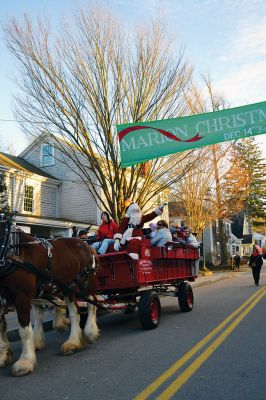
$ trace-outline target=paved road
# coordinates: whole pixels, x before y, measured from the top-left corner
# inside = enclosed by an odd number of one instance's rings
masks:
[[[99,341],[85,350],[72,356],[62,357],[58,355],[59,345],[68,337],[51,331],[46,334],[47,349],[38,354],[38,368],[33,375],[22,378],[10,378],[8,367],[0,371],[1,389],[1,400],[25,399],[74,400],[101,400],[156,399],[207,400],[218,399],[265,400],[266,379],[265,364],[266,342],[265,338],[266,324],[265,319],[266,293],[266,275],[263,271],[260,287],[254,286],[249,272],[234,274],[234,278],[221,280],[211,285],[201,286],[194,289],[195,307],[191,313],[180,313],[175,297],[163,299],[163,312],[161,322],[157,329],[150,331],[143,330],[139,324],[137,313],[126,315],[119,313],[102,317],[99,321],[102,335]],[[13,342],[12,347],[16,358],[19,354],[19,342]],[[233,314],[242,305],[242,309]],[[219,329],[221,323],[225,324]],[[153,383],[152,390],[149,385]]]
[[[213,283],[221,280],[230,278],[234,276],[235,272],[218,272],[211,275],[204,276],[200,276],[195,280],[197,281],[190,283],[193,288],[204,285]],[[19,326],[16,312],[15,311],[9,312],[6,316],[8,335],[10,341],[15,341],[19,339],[18,328]],[[46,329],[48,330],[52,329],[52,324],[53,312],[52,308],[48,307],[47,311],[45,311],[44,316],[44,324]],[[33,315],[31,315],[32,323],[34,323]]]

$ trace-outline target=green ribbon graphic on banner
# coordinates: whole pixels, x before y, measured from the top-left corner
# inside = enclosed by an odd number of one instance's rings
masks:
[[[123,168],[152,159],[184,151],[227,141],[230,141],[266,133],[266,102],[262,102],[253,104],[202,114],[172,119],[130,124],[125,124],[117,125],[118,138],[120,143],[121,163]]]

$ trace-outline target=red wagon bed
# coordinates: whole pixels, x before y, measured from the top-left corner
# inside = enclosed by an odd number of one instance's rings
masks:
[[[199,257],[198,250],[188,247],[182,247],[180,244],[172,242],[163,247],[151,247],[149,239],[143,239],[141,245],[140,256],[140,260],[133,260],[125,251],[110,253],[100,256],[100,269],[96,275],[96,293],[107,308],[111,310],[123,309],[127,312],[134,311],[138,306],[140,321],[144,328],[149,329],[157,327],[159,323],[161,313],[160,296],[172,295],[178,298],[181,311],[191,311],[193,307],[193,293],[191,287],[187,281],[194,281],[196,277],[196,269],[197,261]]]

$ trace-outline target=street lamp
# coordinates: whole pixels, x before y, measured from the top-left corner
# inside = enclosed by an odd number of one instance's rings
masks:
[[[201,226],[202,238],[202,263],[203,261],[202,275],[211,275],[214,273],[208,269],[205,264],[205,259],[204,242],[204,236],[205,222],[203,223],[201,223],[200,228]]]
[[[207,269],[206,268],[205,262],[205,258],[204,243],[204,230],[202,230],[202,256],[203,266],[203,270]]]

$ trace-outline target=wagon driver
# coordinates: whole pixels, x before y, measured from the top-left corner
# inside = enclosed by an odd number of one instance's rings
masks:
[[[118,229],[118,231],[114,236],[115,241],[114,246],[115,251],[119,251],[121,245],[127,245],[128,254],[132,259],[139,260],[139,253],[140,245],[141,241],[144,236],[142,230],[145,223],[150,221],[162,214],[164,206],[167,204],[164,203],[157,208],[152,212],[148,214],[143,215],[140,208],[137,203],[132,202],[131,200],[127,200],[125,204],[126,206],[125,215],[122,220]]]

